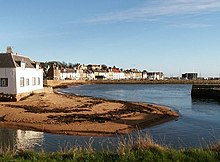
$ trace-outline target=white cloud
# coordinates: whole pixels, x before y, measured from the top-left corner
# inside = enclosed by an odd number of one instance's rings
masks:
[[[209,24],[195,23],[180,23],[178,24],[172,24],[168,25],[168,27],[183,28],[187,28],[191,29],[196,28],[204,28],[213,27],[214,25]]]
[[[123,22],[144,21],[156,21],[161,18],[167,16],[189,16],[213,12],[217,12],[220,11],[220,0],[153,0],[155,1],[151,1],[151,3],[147,2],[141,6],[117,12],[113,12],[104,14],[90,19],[85,20],[84,23],[102,23]]]

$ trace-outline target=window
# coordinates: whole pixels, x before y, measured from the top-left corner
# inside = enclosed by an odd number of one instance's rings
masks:
[[[26,86],[29,86],[30,82],[28,77],[26,80]]]
[[[32,77],[32,84],[33,86],[36,85],[36,78],[34,77]]]
[[[38,85],[40,85],[40,77],[38,77]]]
[[[24,77],[20,77],[20,87],[24,87]]]
[[[8,78],[0,78],[0,87],[8,87]]]

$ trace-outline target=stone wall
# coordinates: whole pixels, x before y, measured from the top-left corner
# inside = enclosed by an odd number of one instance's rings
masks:
[[[0,101],[17,101],[16,96],[17,95],[9,94],[0,93]]]
[[[8,94],[0,93],[0,101],[17,101],[21,100],[21,99],[31,95],[33,94],[40,93],[53,93],[53,88],[51,87],[45,87],[42,89],[33,91],[25,93],[21,93],[16,95],[17,94]]]
[[[87,81],[83,80],[44,80],[44,86],[47,87],[60,87],[68,85],[81,84],[83,84]]]
[[[209,99],[213,99],[220,100],[220,86],[219,84],[217,85],[193,85],[192,88],[191,94],[192,98],[198,98]]]

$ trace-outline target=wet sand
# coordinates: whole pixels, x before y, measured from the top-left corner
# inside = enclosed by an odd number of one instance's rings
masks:
[[[174,111],[167,107],[151,104],[140,103],[121,101],[109,100],[71,95],[54,93],[43,93],[30,96],[23,100],[16,102],[0,102],[0,127],[13,128],[25,130],[32,130],[52,133],[72,135],[93,136],[109,136],[128,133],[134,130],[145,128],[173,120],[178,118],[178,114]]]

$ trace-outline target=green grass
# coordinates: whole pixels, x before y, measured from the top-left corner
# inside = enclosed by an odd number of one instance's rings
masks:
[[[92,140],[89,140],[88,144],[86,148],[78,147],[73,148],[69,150],[65,150],[58,152],[49,153],[45,152],[23,151],[18,151],[14,150],[10,151],[6,150],[6,152],[0,150],[0,162],[47,162],[94,162],[142,162],[140,161],[149,162],[216,162],[220,161],[220,143],[217,143],[206,148],[191,149],[187,149],[177,150],[161,146],[155,143],[149,135],[143,135],[140,133],[137,137],[133,137],[121,138],[118,144],[117,151],[95,151],[92,147]]]
[[[13,161],[14,162],[53,162],[59,161],[70,162],[82,162],[86,161],[103,162],[109,162],[113,161],[118,162],[127,162],[125,161],[133,162],[137,161],[138,162],[142,161],[151,162],[170,162],[174,161],[176,162],[181,161],[188,162],[192,161],[193,162],[211,162],[220,161],[220,156],[219,152],[208,150],[198,149],[180,150],[153,148],[142,150],[132,150],[126,151],[122,154],[114,152],[89,152],[80,150],[76,151],[70,151],[65,153],[61,152],[49,153],[43,153],[27,151],[23,151],[15,153],[6,153],[0,155],[0,161],[3,162]]]

